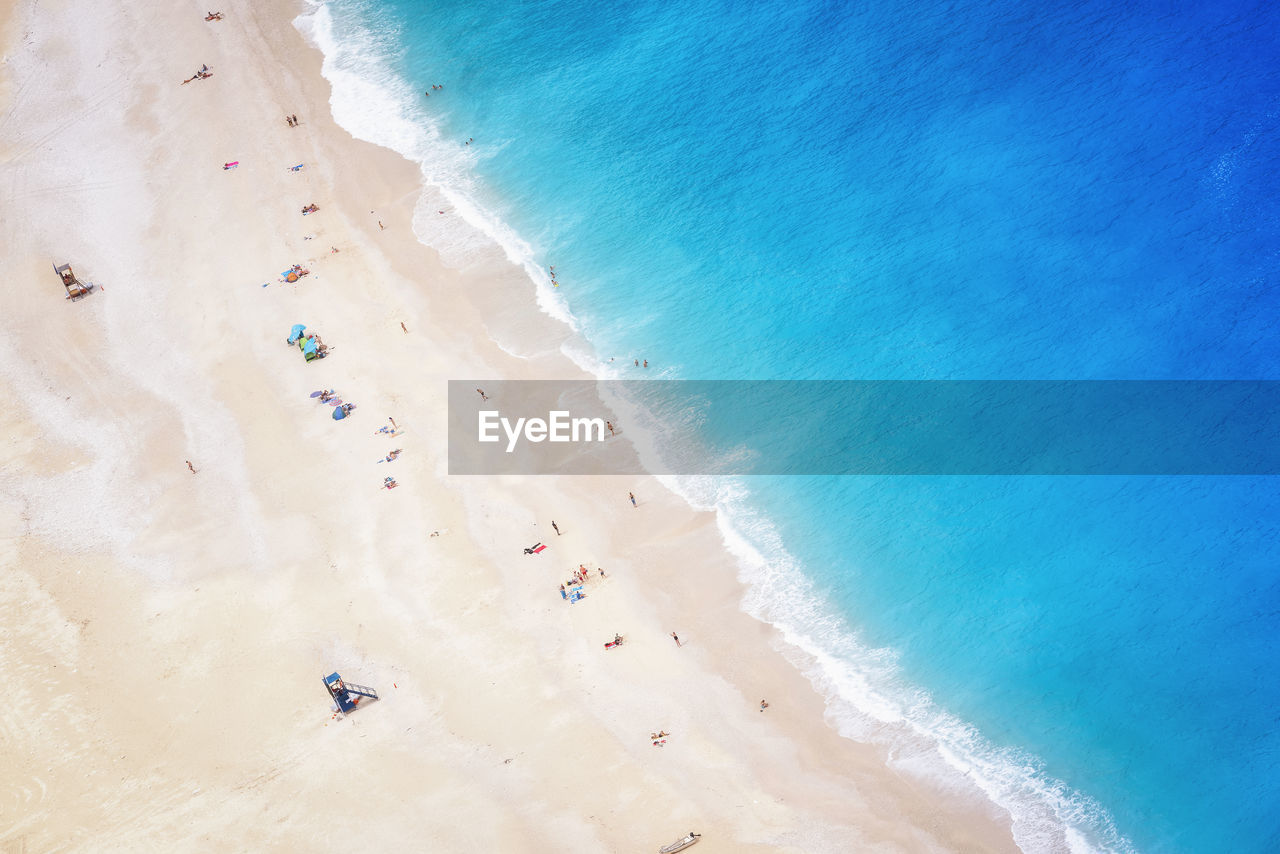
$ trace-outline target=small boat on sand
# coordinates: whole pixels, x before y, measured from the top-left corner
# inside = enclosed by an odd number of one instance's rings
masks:
[[[701,835],[690,831],[687,835],[666,846],[659,849],[659,854],[674,854],[687,848],[693,845],[697,842]]]

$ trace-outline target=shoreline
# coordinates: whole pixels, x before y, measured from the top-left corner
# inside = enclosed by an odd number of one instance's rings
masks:
[[[825,701],[780,652],[778,631],[741,611],[744,590],[710,513],[693,511],[653,481],[508,479],[496,484],[457,483],[443,476],[444,380],[459,376],[545,377],[579,373],[555,348],[521,361],[488,337],[493,307],[524,273],[500,260],[462,272],[446,269],[412,233],[419,170],[395,153],[353,140],[329,118],[319,56],[292,26],[293,6],[225,6],[226,20],[207,25],[196,12],[96,10],[78,24],[26,5],[5,54],[4,76],[21,80],[4,113],[5,192],[28,216],[0,220],[13,256],[0,263],[9,324],[0,384],[12,401],[0,505],[15,567],[0,604],[19,641],[5,649],[4,666],[46,694],[22,699],[54,711],[10,724],[6,760],[21,771],[7,791],[31,791],[0,840],[32,847],[124,850],[140,841],[196,850],[213,839],[285,848],[311,838],[322,814],[373,827],[371,842],[474,847],[476,832],[495,850],[647,850],[693,828],[704,834],[700,850],[1014,850],[1006,817],[967,793],[900,776],[886,767],[881,749],[842,738],[825,722]],[[316,675],[332,670],[381,690],[384,700],[341,721],[329,720]],[[554,593],[561,575],[578,562],[609,571],[584,603],[566,608]],[[395,492],[378,491],[385,440],[373,433],[388,415],[405,425]],[[309,366],[281,342],[293,321],[318,328],[336,355]],[[53,254],[104,287],[83,301],[66,304],[45,262]],[[76,68],[45,65],[69,43],[89,62],[121,50],[106,87]],[[313,387],[334,387],[360,404],[354,420],[335,424],[305,395]],[[549,555],[521,558],[520,547],[546,534],[552,516],[564,530]],[[179,87],[190,57],[214,67],[214,78]],[[313,271],[297,285],[274,284],[276,272],[298,261]],[[78,136],[92,131],[100,149],[77,166]],[[175,46],[151,56],[146,33],[164,30]],[[596,642],[622,632],[628,644],[602,658]],[[643,736],[657,727],[675,734],[659,752]],[[317,218],[298,219],[297,206],[315,201]],[[327,780],[340,756],[343,785]],[[299,129],[278,120],[296,111]]]
[[[769,562],[724,507],[710,507],[669,475],[657,480],[689,513],[713,515],[717,553],[727,552],[726,564],[740,592],[739,608],[768,629],[774,648],[802,678],[805,689],[822,698],[826,726],[882,755],[907,758],[908,776],[942,777],[941,787],[953,791],[972,785],[983,806],[1012,817],[1015,843],[1034,850],[1130,850],[1128,841],[1116,829],[1110,812],[1096,799],[1051,776],[1019,750],[989,741],[971,725],[908,687],[900,694],[899,674],[882,672],[881,650],[865,648],[847,627],[836,640],[847,657],[832,656],[830,638],[816,639],[808,625],[763,604],[770,596],[783,594],[757,571]],[[465,201],[476,217],[467,221],[468,233],[454,242],[474,248],[476,239],[489,242],[476,263],[503,284],[502,289],[467,291],[490,336],[502,352],[563,377],[564,366],[597,379],[625,379],[627,357],[617,370],[589,342],[567,304],[559,302],[541,265],[520,235],[466,194]],[[357,73],[343,67],[343,77],[360,77],[362,86],[371,85],[366,74],[381,81],[377,103],[401,124],[430,120],[410,106],[402,110],[396,95],[417,92],[391,68],[366,59]],[[401,128],[394,143],[368,121],[336,124],[357,138],[415,164],[411,151],[428,146],[421,140],[410,143]],[[449,208],[457,202],[449,187],[426,181],[414,206],[416,238],[432,252],[438,251],[417,227],[421,213],[428,222],[439,204]],[[820,613],[819,623],[844,622],[823,598],[804,594],[800,611]],[[329,60],[352,47],[328,37],[328,46],[321,45],[294,19],[305,40]],[[628,440],[643,459],[655,453],[653,434],[637,437],[634,428]],[[623,423],[635,423],[633,410],[614,410]],[[424,179],[432,165],[423,157],[419,163]],[[464,257],[467,270],[478,256],[463,253]],[[530,377],[544,379],[546,374],[534,370]],[[850,663],[858,654],[872,660]],[[338,79],[325,76],[330,86],[337,87]]]

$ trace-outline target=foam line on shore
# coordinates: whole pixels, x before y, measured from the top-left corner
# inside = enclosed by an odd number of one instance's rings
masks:
[[[413,229],[420,242],[437,252],[446,265],[461,271],[488,257],[496,246],[511,263],[524,270],[536,288],[538,307],[576,332],[579,325],[563,300],[554,294],[550,279],[537,259],[539,251],[488,210],[482,200],[483,190],[474,178],[475,150],[445,138],[413,87],[390,67],[396,47],[368,29],[347,21],[351,31],[343,41],[335,37],[333,15],[327,3],[307,0],[310,10],[294,20],[294,25],[323,55],[322,73],[332,86],[330,105],[334,119],[354,136],[392,150],[420,166],[424,187],[414,210]]]
[[[1015,841],[1024,851],[1067,850],[1075,854],[1102,852],[1133,853],[1132,845],[1120,835],[1104,806],[1045,775],[1036,757],[994,745],[970,725],[937,706],[927,692],[904,682],[894,650],[868,648],[853,629],[826,603],[791,556],[770,522],[751,510],[748,487],[724,477],[715,484],[716,495],[705,494],[711,478],[700,485],[701,496],[688,499],[703,508],[713,501],[724,546],[735,556],[749,592],[742,606],[749,614],[775,626],[798,653],[790,658],[828,700],[828,715],[841,734],[855,740],[882,744],[890,750],[890,765],[916,775],[966,779],[1012,816]],[[682,478],[661,478],[666,486],[681,495],[690,493]]]

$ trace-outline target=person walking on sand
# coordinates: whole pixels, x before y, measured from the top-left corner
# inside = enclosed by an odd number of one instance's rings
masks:
[[[678,637],[677,633],[673,631],[671,635],[675,642],[678,648],[682,646],[680,639]]]
[[[633,492],[629,492],[629,499],[634,508],[638,506]]]
[[[560,531],[556,522],[552,519],[551,525],[558,536],[560,535]]]
[[[606,426],[609,431],[611,436],[615,436],[615,429],[611,422],[612,421],[606,421]]]
[[[197,471],[190,460],[185,460],[186,464],[193,475],[197,473]]]

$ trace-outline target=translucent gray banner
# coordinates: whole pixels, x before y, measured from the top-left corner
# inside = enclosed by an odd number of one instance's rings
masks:
[[[1280,381],[473,381],[449,382],[449,469],[451,474],[1006,475],[1270,475],[1280,473]]]

